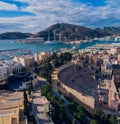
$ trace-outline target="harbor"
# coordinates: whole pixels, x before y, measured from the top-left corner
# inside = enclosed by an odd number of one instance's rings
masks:
[[[64,49],[68,49],[77,48],[78,50],[85,49],[87,48],[88,50],[93,49],[93,50],[96,49],[105,49],[103,48],[110,49],[111,47],[111,43],[114,46],[118,45],[120,43],[116,43],[113,41],[102,41],[98,40],[86,43],[79,44],[75,45],[77,44],[73,44],[57,43],[57,42],[55,43],[51,41],[42,43],[35,45],[37,44],[28,44],[17,42],[10,40],[0,40],[0,61],[9,60],[15,57],[16,56],[29,55],[33,55],[35,52],[36,54],[38,49],[38,52],[49,52],[47,53],[58,51],[62,51]]]
[[[0,53],[0,61],[8,60],[12,59],[16,56],[30,55],[31,55],[31,51],[30,50],[20,49],[12,49],[8,50],[1,50]]]
[[[120,44],[96,44],[97,45],[90,46],[86,48],[86,50],[90,51],[88,50],[94,50],[92,51],[97,50],[107,50],[105,51],[109,50],[113,47],[118,47],[118,45],[120,45]]]

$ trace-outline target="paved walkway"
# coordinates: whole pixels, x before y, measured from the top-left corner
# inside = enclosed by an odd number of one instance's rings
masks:
[[[58,79],[57,75],[58,69],[57,68],[55,69],[54,70],[51,75],[52,77],[52,83],[53,91],[57,93],[58,91]]]

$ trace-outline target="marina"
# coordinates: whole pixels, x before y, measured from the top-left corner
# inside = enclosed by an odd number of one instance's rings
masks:
[[[120,46],[119,42],[118,44],[97,44],[93,46],[90,46],[85,49],[90,50],[106,50],[106,51],[111,49],[113,47],[118,47],[119,44]]]
[[[31,55],[37,52],[38,49],[38,52],[46,52],[51,53],[49,52],[59,51],[63,49],[71,49],[75,47],[78,49],[84,49],[88,47],[90,48],[88,49],[94,49],[94,48],[96,49],[95,45],[98,44],[99,44],[98,46],[100,47],[100,44],[107,44],[104,46],[108,45],[108,50],[111,47],[110,44],[114,44],[114,41],[100,41],[98,40],[86,43],[80,44],[74,45],[76,44],[71,44],[59,43],[51,41],[47,41],[43,43],[37,44],[38,45],[34,44],[30,44],[17,42],[10,40],[0,40],[0,61],[5,60],[9,60],[16,56],[29,55]],[[115,45],[117,45],[120,43],[115,43]],[[101,48],[105,47],[103,46],[105,45],[101,46]]]
[[[30,50],[20,49],[12,49],[10,50],[1,50],[0,53],[0,61],[5,60],[9,60],[15,57],[16,56],[29,55],[31,55],[31,51]]]

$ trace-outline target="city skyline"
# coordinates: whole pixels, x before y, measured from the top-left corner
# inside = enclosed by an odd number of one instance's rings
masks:
[[[35,33],[44,29],[53,24],[58,23],[68,23],[95,28],[97,27],[112,26],[119,26],[120,22],[119,15],[120,17],[120,9],[119,4],[120,6],[120,2],[119,0],[113,1],[115,0],[103,0],[99,1],[91,0],[58,0],[60,1],[52,0],[4,0],[0,0],[0,33],[2,33],[8,31],[19,31],[26,32]]]

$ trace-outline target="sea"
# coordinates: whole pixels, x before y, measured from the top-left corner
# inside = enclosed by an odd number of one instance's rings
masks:
[[[104,43],[109,44],[114,43],[114,41],[101,41],[98,40],[90,42],[86,43],[84,43],[77,45],[79,44],[74,45],[76,44],[71,44],[59,43],[51,41],[47,42],[49,41],[44,42],[46,43],[38,44],[38,49],[40,53],[42,51],[47,52],[54,51],[58,51],[62,48],[69,48],[67,49],[74,47],[72,46],[77,46],[78,49],[83,49],[89,46],[92,46],[96,44],[106,44]],[[36,44],[26,44],[18,42],[16,42],[13,40],[0,40],[0,51],[3,50],[18,49],[26,49],[31,50],[32,53],[36,53]]]
[[[33,54],[37,52],[37,48],[38,48],[38,52],[50,52],[59,51],[64,48],[71,49],[71,48],[76,47],[78,49],[85,49],[87,47],[92,46],[96,44],[110,44],[115,42],[113,41],[100,41],[98,40],[86,43],[78,44],[80,45],[76,44],[72,44],[60,43],[53,41],[55,42],[51,41],[47,41],[41,44],[40,45],[39,43],[37,47],[36,44],[25,44],[18,42],[15,41],[17,40],[0,40],[0,53],[3,51],[8,50],[18,49],[23,50],[27,50],[31,51],[32,55]],[[0,54],[0,59],[3,57],[4,59],[8,59],[8,57],[4,56],[6,55]],[[15,54],[14,52],[13,54]]]
[[[16,42],[13,40],[0,40],[0,51],[4,50],[19,49],[24,49],[31,50],[32,53],[36,53],[37,50],[36,45],[37,44],[28,44],[17,42]],[[50,51],[54,52],[52,51],[58,51],[62,48],[72,48],[73,45],[66,44],[60,43],[49,41],[50,42],[41,43],[43,44],[38,44],[38,51],[41,52],[52,52]]]

